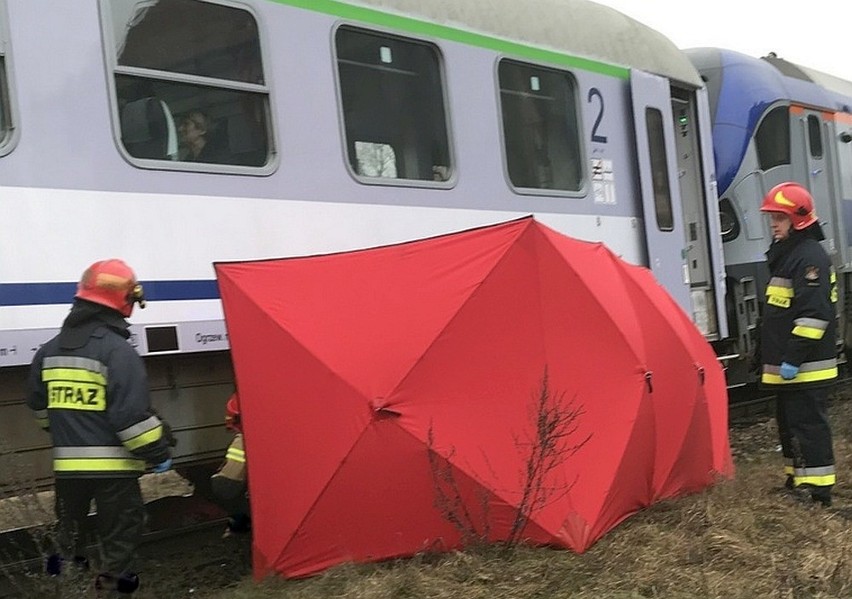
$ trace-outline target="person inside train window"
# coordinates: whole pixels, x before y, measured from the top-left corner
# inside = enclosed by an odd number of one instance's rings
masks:
[[[29,372],[27,404],[40,426],[51,434],[55,483],[55,509],[59,523],[58,550],[47,558],[47,573],[59,576],[67,559],[81,570],[87,570],[87,524],[91,501],[96,505],[100,557],[95,585],[100,591],[128,596],[140,585],[135,555],[142,538],[146,514],[138,478],[150,463],[157,473],[167,472],[172,464],[170,447],[174,444],[167,424],[152,410],[145,367],[137,351],[126,341],[130,335],[127,321],[136,303],[144,307],[144,295],[133,271],[122,260],[112,259],[95,262],[82,274],[71,309],[58,334],[37,350]]]
[[[831,429],[827,416],[828,390],[838,376],[835,341],[837,289],[835,273],[828,255],[820,243],[824,238],[814,207],[814,201],[807,189],[797,183],[785,182],[771,189],[765,197],[760,210],[770,215],[773,240],[766,254],[770,277],[767,287],[760,336],[762,369],[761,384],[775,392],[778,432],[785,463],[785,491],[796,499],[830,507],[832,488],[836,481]]]
[[[214,127],[208,116],[202,110],[192,110],[183,116],[179,121],[178,130],[180,149],[180,161],[219,163],[224,162],[222,153],[215,142]]]
[[[396,152],[391,145],[382,143],[355,141],[354,145],[356,161],[354,166],[357,174],[368,177],[397,178],[398,176]]]
[[[445,165],[432,165],[433,180],[438,181],[448,181],[450,177],[450,168]]]

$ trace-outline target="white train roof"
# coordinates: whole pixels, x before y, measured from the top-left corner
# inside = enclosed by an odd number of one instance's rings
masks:
[[[762,58],[774,66],[785,75],[812,82],[827,90],[835,92],[848,97],[852,97],[852,82],[799,64],[790,62],[782,58],[771,52]]]
[[[588,0],[346,0],[351,4],[356,4],[481,34],[552,50],[560,53],[588,58],[618,66],[633,67],[698,87],[703,85],[700,75],[682,52],[665,36],[645,25],[615,10]]]

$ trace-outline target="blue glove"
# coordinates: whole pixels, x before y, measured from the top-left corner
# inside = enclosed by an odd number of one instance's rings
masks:
[[[171,457],[153,467],[153,473],[163,473],[168,471],[172,466],[172,459]]]
[[[785,380],[789,380],[794,379],[799,371],[799,367],[793,365],[786,362],[782,362],[780,369],[780,376]]]

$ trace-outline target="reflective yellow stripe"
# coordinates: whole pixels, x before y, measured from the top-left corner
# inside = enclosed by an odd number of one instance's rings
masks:
[[[817,340],[821,339],[824,335],[824,330],[816,328],[799,325],[793,328],[792,333],[794,335],[806,338]]]
[[[53,460],[53,467],[55,472],[68,472],[91,471],[103,472],[120,471],[145,471],[145,464],[142,460],[118,458],[59,458]]]
[[[788,298],[775,295],[767,296],[767,304],[782,308],[789,308],[791,304],[791,300]]]
[[[784,287],[771,285],[766,287],[766,296],[776,296],[786,298],[794,298],[794,292],[793,288],[789,287]]]
[[[828,486],[836,484],[836,474],[829,474],[825,475],[816,475],[794,476],[794,486],[799,486],[805,484],[816,486]]]
[[[837,367],[827,369],[810,371],[806,372],[800,372],[793,379],[787,380],[783,379],[779,374],[763,373],[761,379],[763,383],[780,385],[796,383],[813,382],[833,379],[838,376],[838,371]]]
[[[245,463],[245,454],[244,450],[233,448],[229,448],[226,454],[226,459],[227,459],[242,463]]]
[[[106,379],[102,374],[88,370],[65,368],[51,368],[42,370],[42,382],[57,381],[71,381],[101,385],[106,385]]]
[[[838,300],[837,276],[833,268],[832,267],[830,275],[830,301],[835,304]]]
[[[162,424],[146,432],[136,436],[123,442],[125,447],[131,451],[143,446],[157,441],[162,437],[163,431]]]
[[[36,420],[39,426],[43,429],[45,429],[49,428],[49,422],[48,418],[36,418]]]

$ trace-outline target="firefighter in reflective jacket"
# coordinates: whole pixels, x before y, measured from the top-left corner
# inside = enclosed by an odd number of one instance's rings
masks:
[[[831,491],[836,480],[831,431],[827,416],[828,389],[837,377],[835,337],[835,304],[837,300],[836,277],[829,258],[819,242],[824,238],[814,210],[813,200],[809,192],[799,184],[788,182],[776,186],[766,195],[760,209],[770,215],[773,241],[766,254],[771,279],[767,286],[761,333],[762,384],[776,393],[777,419],[780,440],[785,461],[786,487],[799,497],[827,506],[831,504]]]
[[[63,560],[73,558],[76,565],[87,570],[86,545],[86,523],[91,501],[95,500],[101,551],[100,571],[95,581],[100,596],[126,596],[140,585],[134,559],[143,531],[145,512],[138,477],[145,472],[146,464],[155,465],[154,472],[165,472],[171,466],[169,429],[151,409],[146,372],[141,358],[128,342],[129,333],[127,320],[137,302],[144,308],[144,294],[132,270],[122,260],[112,259],[93,263],[82,275],[71,310],[57,335],[38,350],[30,368],[27,403],[43,428],[51,433],[55,482],[55,507],[59,525],[59,552],[48,558],[48,573],[61,574]]]
[[[227,428],[235,433],[234,438],[227,449],[224,462],[215,474],[211,478],[211,489],[218,499],[222,506],[229,514],[226,536],[235,533],[249,532],[251,526],[247,488],[247,478],[246,459],[239,401],[239,396],[235,392],[229,399],[226,405],[225,423]]]

